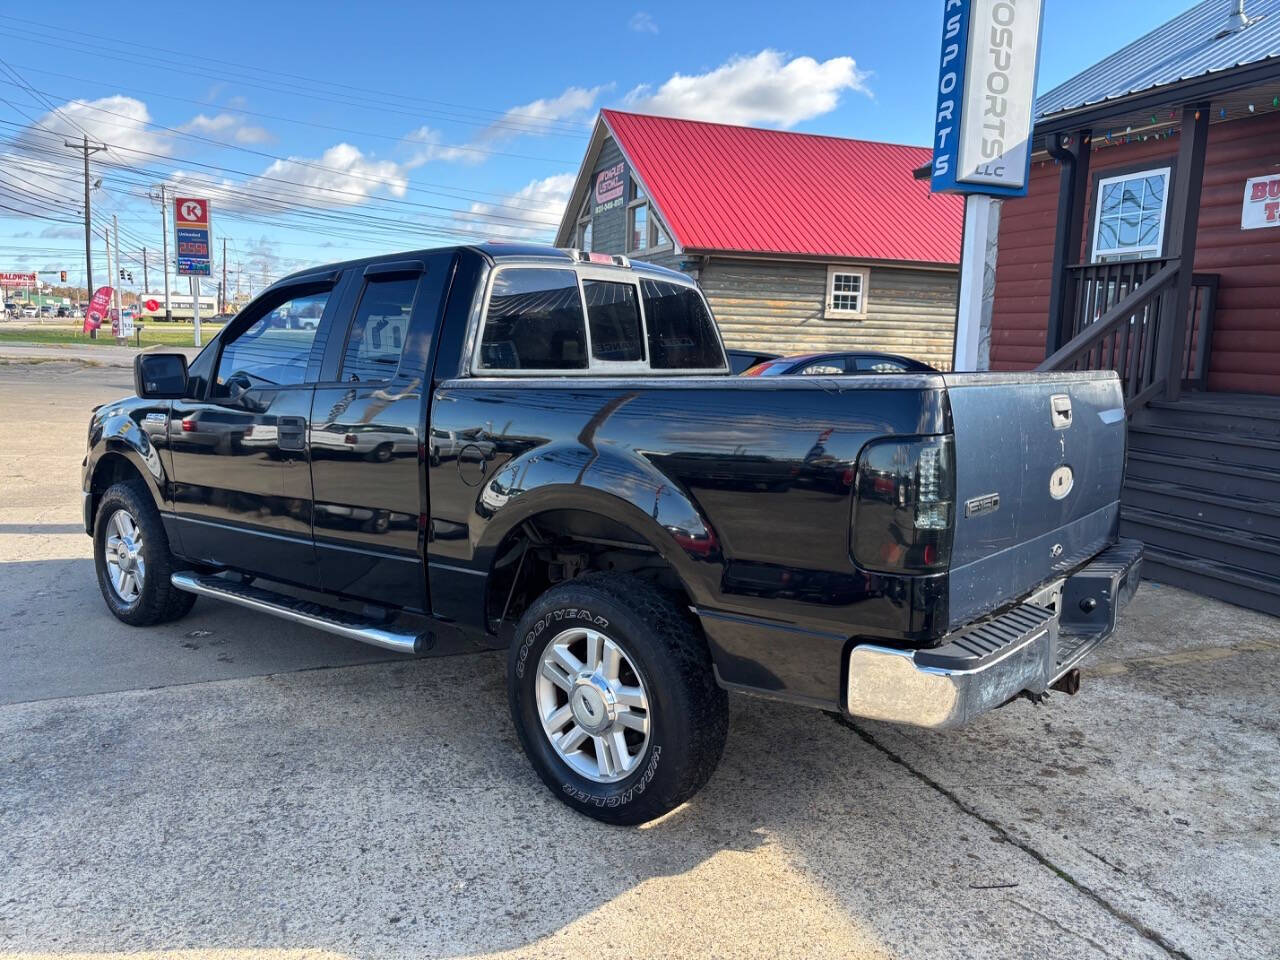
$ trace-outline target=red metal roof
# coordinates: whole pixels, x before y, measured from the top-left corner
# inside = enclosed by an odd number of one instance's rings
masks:
[[[636,170],[680,245],[685,249],[816,256],[853,259],[959,263],[964,203],[959,196],[930,194],[928,182],[914,180],[913,170],[932,161],[930,148],[890,144],[602,110],[603,119]]]

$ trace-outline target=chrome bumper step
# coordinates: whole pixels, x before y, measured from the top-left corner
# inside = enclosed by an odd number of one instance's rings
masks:
[[[849,715],[940,729],[960,725],[1024,692],[1036,695],[1044,693],[1114,632],[1118,612],[1134,596],[1141,573],[1142,544],[1124,539],[1098,555],[1080,570],[993,618],[960,629],[939,647],[914,651],[859,643],[849,654],[844,707]]]
[[[171,574],[171,583],[180,590],[225,601],[350,639],[406,654],[416,654],[430,645],[429,634],[400,631],[374,620],[278,592],[212,575],[201,575],[187,570]]]

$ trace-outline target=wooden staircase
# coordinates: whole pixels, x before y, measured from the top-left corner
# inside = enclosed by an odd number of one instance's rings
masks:
[[[1127,475],[1122,497],[1121,535],[1145,542],[1144,577],[1280,616],[1280,398],[1234,394],[1184,393],[1177,401],[1154,400],[1134,411],[1130,425]]]

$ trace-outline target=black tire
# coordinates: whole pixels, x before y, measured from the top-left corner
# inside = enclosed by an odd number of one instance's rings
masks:
[[[592,818],[615,825],[637,825],[664,815],[694,795],[713,774],[724,747],[728,726],[727,695],[715,682],[708,645],[690,616],[666,594],[633,576],[595,572],[548,590],[527,609],[518,626],[508,659],[508,691],[512,717],[525,752],[541,779],[564,803]],[[556,752],[543,729],[536,698],[537,676],[545,648],[560,631],[554,628],[585,624],[604,633],[622,648],[644,679],[650,704],[650,737],[628,777],[604,784],[579,773]]]
[[[94,562],[100,589],[111,613],[122,622],[134,626],[147,626],[179,619],[190,611],[196,599],[196,595],[176,589],[170,582],[174,561],[159,513],[149,492],[137,482],[118,482],[104,493],[99,504],[94,525]],[[126,510],[142,535],[141,553],[145,566],[144,582],[136,598],[129,603],[118,594],[111,581],[106,562],[106,543],[112,518],[118,510]]]

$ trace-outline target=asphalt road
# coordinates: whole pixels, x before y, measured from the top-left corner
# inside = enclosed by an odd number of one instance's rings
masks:
[[[87,408],[130,390],[127,368],[0,362],[0,408],[5,426],[0,491],[0,960],[28,957],[366,958],[443,956],[598,957],[1280,958],[1274,927],[1280,893],[1279,621],[1146,583],[1113,640],[1088,666],[1080,696],[998,710],[963,730],[940,734],[840,722],[800,708],[734,697],[729,745],[719,770],[697,799],[639,831],[604,827],[570,812],[545,790],[522,758],[506,710],[501,658],[492,652],[408,661],[203,599],[183,622],[135,631],[110,618],[99,596],[77,507]]]

